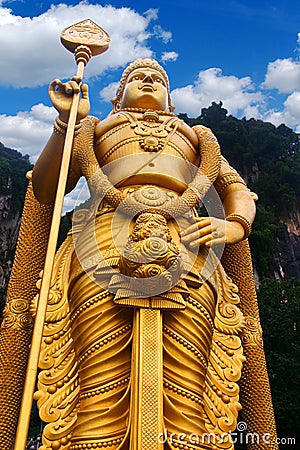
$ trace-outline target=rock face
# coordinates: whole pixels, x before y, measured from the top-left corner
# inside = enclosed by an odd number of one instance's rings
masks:
[[[2,297],[2,301],[4,301],[3,297],[8,283],[13,260],[13,257],[17,240],[19,227],[21,218],[21,210],[17,211],[13,216],[10,213],[11,199],[11,195],[0,195],[0,297]]]
[[[6,289],[8,282],[13,260],[18,234],[19,227],[21,219],[23,203],[27,184],[26,173],[32,166],[29,161],[29,158],[14,150],[8,149],[0,143],[0,314],[3,308]]]
[[[300,211],[288,213],[288,217],[283,220],[285,227],[285,229],[277,231],[278,256],[275,260],[275,271],[277,274],[278,278],[285,279],[289,279],[294,277],[300,280]]]

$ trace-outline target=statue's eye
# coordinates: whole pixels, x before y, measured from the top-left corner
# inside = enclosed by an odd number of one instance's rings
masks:
[[[165,85],[165,83],[163,79],[159,77],[156,77],[155,80],[155,82],[160,83],[163,85]]]
[[[140,75],[133,75],[130,79],[129,81],[136,81],[141,79]]]

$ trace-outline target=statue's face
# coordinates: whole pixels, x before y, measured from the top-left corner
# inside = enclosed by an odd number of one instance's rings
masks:
[[[130,73],[126,83],[121,101],[121,108],[134,107],[146,109],[163,110],[168,110],[168,92],[165,80],[159,71],[147,67],[136,69]]]

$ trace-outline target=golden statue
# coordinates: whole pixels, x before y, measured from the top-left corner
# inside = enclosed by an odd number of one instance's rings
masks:
[[[51,83],[49,90],[50,99],[58,112],[52,135],[31,172],[19,242],[2,324],[0,358],[3,362],[6,392],[14,384],[7,364],[17,364],[15,352],[26,353],[38,297],[39,280],[59,175],[63,148],[73,94],[81,91],[66,192],[72,191],[81,176],[87,180],[91,195],[90,207],[74,211],[72,229],[56,254],[43,332],[36,398],[41,419],[45,424],[41,450],[72,450],[109,448],[119,450],[206,449],[234,449],[232,434],[237,427],[239,409],[250,433],[257,433],[261,441],[248,442],[248,449],[276,449],[276,432],[263,350],[248,241],[255,212],[254,196],[239,175],[222,156],[217,140],[211,131],[203,126],[189,127],[174,114],[170,96],[169,80],[165,71],[154,59],[142,58],[131,63],[124,71],[113,104],[113,111],[102,122],[89,115],[88,87],[74,79],[66,83],[56,80]],[[1,415],[6,437],[12,431],[19,393],[0,394],[0,402],[11,405]],[[19,363],[15,376],[22,389],[23,363]],[[2,449],[10,448],[2,432]],[[262,441],[264,432],[273,437],[267,442]],[[2,349],[10,341],[15,351]],[[201,203],[201,214],[195,209]]]

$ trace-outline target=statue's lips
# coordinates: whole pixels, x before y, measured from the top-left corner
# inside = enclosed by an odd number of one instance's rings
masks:
[[[145,91],[154,92],[156,90],[153,85],[147,84],[140,86],[139,89]]]

